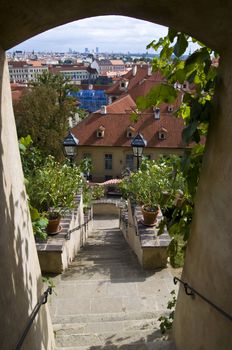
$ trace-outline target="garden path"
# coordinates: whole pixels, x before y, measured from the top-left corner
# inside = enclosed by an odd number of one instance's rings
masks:
[[[118,218],[108,216],[104,217],[94,217],[94,229],[85,246],[78,254],[67,270],[55,281],[56,285],[54,293],[49,304],[52,316],[52,320],[56,337],[56,350],[127,350],[169,350],[173,349],[172,343],[164,339],[159,330],[158,318],[166,312],[167,303],[170,298],[170,291],[174,289],[172,270],[168,268],[158,271],[144,271],[138,263],[136,257],[127,244],[119,228]]]

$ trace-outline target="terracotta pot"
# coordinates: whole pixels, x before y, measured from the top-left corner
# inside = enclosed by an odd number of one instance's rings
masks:
[[[58,233],[60,225],[61,216],[58,217],[53,219],[49,219],[49,220],[46,230],[48,234],[54,234]]]
[[[143,219],[143,224],[146,226],[153,226],[155,225],[157,216],[159,212],[159,208],[157,207],[153,209],[155,210],[148,210],[151,209],[147,206],[145,205],[140,209],[142,209]]]

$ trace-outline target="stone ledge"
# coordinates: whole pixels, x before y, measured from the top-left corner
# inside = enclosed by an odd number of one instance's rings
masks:
[[[142,214],[141,209],[140,207],[135,207],[134,212],[134,216],[135,222],[137,225],[138,230],[138,234],[140,238],[141,243],[141,247],[144,248],[168,247],[172,239],[170,237],[166,227],[164,228],[164,232],[160,235],[158,235],[158,227],[163,217],[161,212],[158,214],[156,223],[154,227],[146,227],[142,222],[142,218],[143,218]]]
[[[84,244],[88,236],[89,231],[91,231],[92,227],[91,223],[89,223],[89,220],[92,219],[92,211],[87,213],[84,218],[83,211],[82,200],[78,200],[77,203],[78,208],[69,213],[62,218],[60,224],[62,228],[58,234],[54,235],[49,235],[46,241],[40,240],[36,240],[36,247],[42,272],[51,273],[60,273],[69,266],[68,265],[73,259],[77,252]],[[71,233],[67,240],[68,231],[72,230],[77,227],[77,229]]]
[[[158,235],[158,226],[162,218],[162,213],[160,212],[157,218],[156,226],[152,227],[146,227],[142,222],[143,218],[140,206],[131,206],[130,201],[128,201],[128,210],[122,209],[120,211],[120,226],[122,230],[124,237],[135,253],[140,263],[144,269],[153,269],[162,268],[166,267],[167,263],[168,253],[168,247],[172,239],[169,235],[166,227],[161,235]]]

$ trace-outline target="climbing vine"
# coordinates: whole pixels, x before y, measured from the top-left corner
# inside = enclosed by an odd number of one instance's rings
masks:
[[[188,240],[194,208],[194,198],[198,183],[204,151],[204,145],[210,121],[213,114],[213,100],[217,76],[218,54],[198,41],[185,34],[170,28],[166,37],[161,38],[157,41],[152,41],[146,48],[153,48],[155,51],[160,50],[160,54],[158,58],[154,58],[152,63],[154,71],[160,70],[164,78],[163,82],[153,88],[146,96],[140,97],[137,100],[138,111],[132,115],[132,119],[136,120],[139,116],[139,112],[151,107],[158,107],[162,103],[173,104],[178,98],[181,102],[180,105],[174,112],[174,116],[184,118],[185,126],[182,133],[182,138],[183,142],[186,146],[186,150],[181,163],[181,169],[186,180],[187,184],[186,190],[181,197],[172,214],[172,218],[163,222],[163,226],[167,224],[171,235],[175,238],[175,235],[181,235],[184,241]],[[190,42],[194,42],[198,44],[198,49],[188,56],[186,60],[182,57],[189,47]],[[173,245],[173,254],[178,251],[175,239]]]

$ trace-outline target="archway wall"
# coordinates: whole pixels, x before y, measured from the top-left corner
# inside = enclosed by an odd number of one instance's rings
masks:
[[[226,6],[222,6],[221,2],[217,0],[207,0],[203,1],[199,0],[157,0],[153,1],[147,0],[129,0],[125,2],[124,0],[111,1],[105,0],[98,1],[94,0],[82,1],[84,0],[71,0],[67,2],[66,0],[52,0],[48,1],[44,0],[31,1],[23,0],[20,3],[15,0],[10,1],[6,0],[2,0],[0,4],[0,46],[6,50],[35,35],[59,25],[83,18],[104,15],[121,15],[133,17],[173,27],[192,35],[209,46],[219,51],[225,50],[231,37],[232,31],[231,23],[232,3],[227,1]]]
[[[228,52],[220,60],[217,91],[217,100],[215,100],[215,111],[207,140],[206,151],[195,203],[195,213],[190,238],[188,245],[182,279],[215,304],[232,316],[232,271],[231,267],[232,249],[232,185],[232,159],[231,155],[232,143],[232,99],[232,68],[231,64],[232,54]],[[231,327],[232,323],[216,310],[198,297],[192,298],[186,295],[183,286],[180,289],[175,317],[175,338],[177,349],[228,350],[232,349],[232,336]]]
[[[11,98],[11,93],[9,79],[8,67],[4,51],[0,49],[0,111],[1,115],[0,124],[0,133],[1,135],[0,144],[0,220],[1,225],[0,232],[0,282],[1,288],[0,307],[1,313],[0,326],[1,349],[15,349],[16,344],[23,332],[31,312],[44,290],[42,283],[40,269],[27,204],[24,182],[19,152]],[[53,349],[53,335],[50,318],[45,304],[40,310],[39,315],[34,322],[26,340],[23,349],[44,350],[49,350]]]

